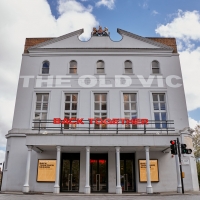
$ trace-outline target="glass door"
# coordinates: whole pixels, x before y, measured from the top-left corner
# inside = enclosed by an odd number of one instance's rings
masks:
[[[123,153],[121,154],[120,155],[120,167],[121,181],[122,191],[125,192],[134,192],[135,190],[135,171],[134,154],[128,153]]]
[[[80,163],[80,154],[63,154],[62,157],[61,180],[61,191],[66,192],[78,192],[79,188],[79,183]]]
[[[90,172],[91,191],[94,192],[106,192],[108,191],[107,182],[108,178],[106,177],[108,176],[107,169],[107,154],[91,154],[90,158],[90,166],[91,174]]]

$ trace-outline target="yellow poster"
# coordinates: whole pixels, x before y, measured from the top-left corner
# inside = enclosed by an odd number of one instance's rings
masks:
[[[153,182],[157,182],[159,181],[158,166],[158,160],[150,160],[150,167],[151,181]],[[147,181],[146,166],[146,160],[139,160],[139,168],[140,182],[145,182]]]
[[[56,172],[56,160],[38,160],[38,168],[37,181],[40,182],[55,182]]]

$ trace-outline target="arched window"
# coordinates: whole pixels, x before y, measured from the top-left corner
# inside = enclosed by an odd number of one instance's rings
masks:
[[[44,61],[42,65],[42,74],[49,74],[49,65],[50,65],[49,61]]]
[[[77,62],[75,60],[71,60],[73,61],[70,61],[70,65],[69,72],[71,74],[77,74]]]
[[[132,66],[132,62],[128,60],[126,60],[124,64],[125,69],[125,73],[130,73],[128,74],[133,73]]]
[[[159,62],[154,60],[153,62],[152,60],[152,73],[155,74],[159,74],[160,72]]]
[[[98,61],[97,62],[97,73],[105,73],[104,62],[105,61],[100,60]]]

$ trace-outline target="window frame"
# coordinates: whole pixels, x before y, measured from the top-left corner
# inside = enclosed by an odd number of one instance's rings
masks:
[[[75,60],[70,60],[69,63],[68,74],[73,75],[78,75],[78,62]],[[71,68],[70,65],[71,62],[76,62],[76,68]],[[70,69],[76,69],[76,73],[72,73],[71,74]]]
[[[65,93],[64,94],[64,103],[63,107],[64,109],[62,110],[63,114],[63,118],[61,119],[65,118],[65,114],[68,113],[69,113],[70,117],[69,115],[69,118],[72,118],[72,113],[76,113],[76,118],[78,118],[78,114],[79,106],[78,108],[79,101],[78,103],[79,99],[79,93],[71,92],[73,93],[67,92]],[[72,110],[72,108],[71,108],[74,101],[72,99],[72,95],[76,95],[75,94],[77,95],[76,106],[77,107],[76,110]],[[70,106],[70,109],[69,110],[65,110],[65,106],[66,102],[69,102]],[[64,130],[68,130],[73,129],[73,127],[72,129],[73,124],[68,126],[70,127],[68,128],[63,127]],[[70,101],[66,101],[66,96],[69,95],[70,95]],[[77,125],[76,125],[74,129],[76,129],[77,127]]]
[[[35,94],[49,94],[48,102],[47,117],[48,120],[50,111],[51,107],[50,105],[51,101],[51,92],[50,90],[46,90],[40,91],[37,90],[33,92],[32,104],[31,115],[30,126],[29,124],[30,129],[34,129],[33,122],[34,118],[35,120],[36,103],[37,97],[36,99],[37,95]],[[49,123],[47,123],[46,126],[47,129],[49,127]]]
[[[40,72],[41,75],[44,76],[50,75],[50,61],[48,60],[44,60],[42,63],[42,64]],[[48,70],[49,69],[48,73],[43,73],[43,65],[45,62],[48,62],[49,64]]]
[[[133,64],[131,60],[125,60],[124,63],[123,67],[124,69],[124,74],[129,75],[133,74]],[[131,63],[131,67],[129,68],[127,68],[125,64],[126,62],[130,62]],[[132,72],[130,73],[126,72],[126,69],[132,69]]]
[[[168,94],[166,90],[151,90],[153,91],[149,91],[150,102],[151,114],[151,119],[154,120],[155,120],[154,114],[153,99],[153,94],[165,94],[165,98],[166,110],[166,119],[169,120],[170,120],[170,112],[168,100]],[[155,125],[153,123],[151,126],[156,129]],[[160,130],[163,128],[159,128],[156,130]],[[169,124],[168,127],[171,127]]]
[[[100,59],[100,61],[99,59],[96,63],[95,73],[96,72],[95,74],[101,75],[102,74],[106,74],[105,67],[105,61]],[[102,63],[103,61],[103,68],[98,68],[98,67],[97,63],[101,61]],[[104,69],[104,72],[100,73],[98,73],[98,69]]]
[[[151,63],[151,74],[157,75],[155,74],[161,74],[161,70],[160,63],[158,60],[153,60]],[[153,67],[153,62],[157,62],[158,63],[158,67]],[[153,73],[153,69],[158,69],[160,71],[157,73]]]

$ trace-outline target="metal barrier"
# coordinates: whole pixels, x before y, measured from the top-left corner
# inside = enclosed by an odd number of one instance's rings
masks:
[[[159,133],[159,134],[164,132],[168,134],[170,132],[175,131],[174,125],[174,121],[172,120],[157,121],[155,120],[149,120],[147,124],[137,124],[139,125],[132,124],[118,123],[114,124],[100,125],[98,126],[94,124],[90,124],[88,120],[83,120],[84,124],[78,124],[74,125],[72,124],[66,125],[62,123],[58,124],[54,124],[52,120],[33,120],[33,125],[32,129],[34,130],[38,130],[38,134],[42,131],[49,130],[60,131],[61,135],[63,132],[74,131],[74,132],[79,131],[85,131],[89,133],[90,135],[91,131],[100,132],[115,131],[116,133],[117,134],[121,132],[133,132],[131,133],[138,132],[142,132],[145,134],[154,132]]]

